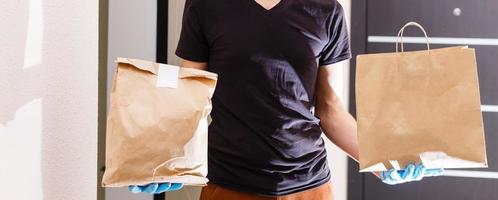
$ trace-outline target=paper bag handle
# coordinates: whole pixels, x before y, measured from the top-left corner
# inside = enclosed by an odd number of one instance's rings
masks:
[[[430,46],[428,37],[427,33],[423,27],[419,24],[415,22],[411,21],[411,22],[406,23],[400,30],[398,33],[396,43],[396,52],[398,52],[398,45],[400,42],[401,46],[401,52],[404,52],[404,48],[403,37],[405,28],[409,26],[416,26],[421,29],[424,34],[426,41],[427,48],[428,52],[430,50]]]

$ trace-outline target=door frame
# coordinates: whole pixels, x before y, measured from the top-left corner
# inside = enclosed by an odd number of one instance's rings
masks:
[[[109,0],[99,0],[98,27],[99,31],[98,36],[99,40],[98,45],[98,111],[98,118],[97,116],[98,124],[98,134],[97,157],[97,184],[96,182],[97,190],[97,200],[105,200],[105,189],[101,185],[102,179],[105,169],[105,154],[106,132],[107,106],[107,80],[108,72],[107,74],[108,46],[108,34],[109,12]]]
[[[351,48],[353,56],[353,59],[351,59],[349,93],[349,111],[355,118],[356,116],[355,88],[356,56],[367,52],[367,34],[368,36],[367,22],[368,12],[367,8],[368,2],[367,0],[353,0],[351,3]],[[359,173],[358,163],[350,158],[348,161],[348,188],[347,194],[348,200],[364,200],[365,198],[364,192],[365,186],[365,173]]]
[[[156,62],[161,63],[168,63],[168,28],[169,14],[168,9],[169,11],[169,0],[157,0],[157,12],[156,35]],[[165,193],[157,194],[153,195],[153,200],[166,200]]]

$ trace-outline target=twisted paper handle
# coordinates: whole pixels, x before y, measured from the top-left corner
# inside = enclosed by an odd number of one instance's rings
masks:
[[[400,42],[401,46],[401,52],[405,52],[404,51],[403,37],[405,28],[409,26],[416,26],[422,30],[424,34],[426,41],[427,48],[428,52],[430,50],[430,46],[428,37],[426,32],[424,28],[419,24],[415,22],[408,22],[402,27],[398,33],[396,43],[396,51],[398,54],[398,45]]]

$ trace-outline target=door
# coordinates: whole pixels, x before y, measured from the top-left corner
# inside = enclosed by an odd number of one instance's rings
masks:
[[[427,178],[422,181],[393,186],[385,185],[371,174],[358,174],[357,163],[350,162],[348,191],[349,199],[356,200],[400,199],[407,200],[448,199],[456,200],[479,199],[498,199],[498,20],[498,0],[483,0],[475,1],[461,0],[445,1],[423,0],[414,1],[404,0],[379,0],[373,1],[359,0],[353,1],[352,26],[352,45],[354,54],[388,52],[392,52],[395,48],[395,36],[402,25],[409,21],[417,21],[425,27],[431,39],[431,48],[437,48],[460,45],[467,45],[476,49],[479,79],[487,149],[489,168],[483,169],[447,170],[443,177]],[[416,28],[410,27],[405,32],[405,36],[411,36],[406,39],[405,50],[421,50],[425,48],[425,43],[422,32]],[[351,111],[355,111],[354,93],[351,99]],[[352,73],[351,85],[354,89],[354,73]]]

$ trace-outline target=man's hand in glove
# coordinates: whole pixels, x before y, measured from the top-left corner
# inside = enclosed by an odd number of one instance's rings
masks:
[[[394,168],[387,171],[380,172],[379,177],[384,183],[391,185],[399,184],[414,181],[419,181],[425,177],[437,176],[441,175],[445,170],[441,168],[432,169],[428,169],[421,163],[415,165],[410,163],[404,170],[395,170]]]
[[[164,192],[173,191],[181,189],[184,185],[181,183],[151,183],[151,184],[140,186],[136,185],[132,185],[127,189],[131,192],[136,194],[139,193],[156,194],[158,194]]]

